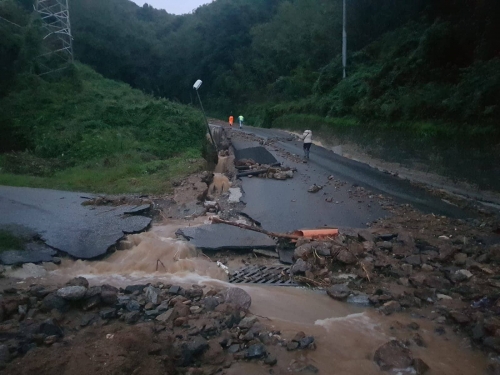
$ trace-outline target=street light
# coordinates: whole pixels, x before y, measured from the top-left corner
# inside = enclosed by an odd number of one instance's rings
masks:
[[[347,42],[346,21],[346,0],[343,0],[343,28],[342,43],[343,41],[342,50],[343,54],[342,58],[343,70],[343,77],[345,80],[346,76],[346,72],[347,54]]]
[[[201,99],[199,95],[198,91],[202,84],[202,81],[198,79],[194,84],[192,88],[196,91],[205,120],[209,134],[213,144],[216,151],[218,151],[217,146],[213,138],[213,136],[210,128],[209,123],[204,110]]]

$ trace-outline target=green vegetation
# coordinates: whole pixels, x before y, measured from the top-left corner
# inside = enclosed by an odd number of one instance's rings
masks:
[[[0,229],[0,252],[7,250],[22,250],[24,247],[24,241],[23,239],[13,235],[9,231]]]
[[[203,78],[207,106],[212,114],[224,118],[230,113],[244,112],[249,123],[264,126],[286,126],[291,114],[316,116],[323,125],[331,123],[333,118],[355,118],[366,127],[407,129],[413,136],[434,137],[463,137],[488,135],[488,139],[499,140],[500,95],[500,3],[496,0],[472,1],[425,0],[405,1],[381,0],[356,0],[348,2],[349,65],[347,80],[342,80],[341,52],[342,0],[219,0],[184,16],[174,16],[146,5],[139,7],[123,0],[71,0],[78,57],[105,75],[125,81],[148,92],[186,102],[193,101],[187,89],[196,79]]]
[[[0,123],[3,127],[0,144],[0,184],[54,188],[109,193],[164,193],[170,190],[172,180],[197,170],[203,166],[202,151],[205,145],[205,130],[203,117],[200,112],[186,106],[150,96],[123,83],[105,79],[87,66],[77,63],[58,77],[52,76],[44,79],[32,73],[37,68],[34,56],[29,52],[32,48],[26,39],[26,34],[34,35],[33,44],[39,44],[37,20],[31,21],[24,7],[13,1],[0,2],[0,17],[9,16],[16,19],[24,28],[7,25],[14,30],[0,28],[7,38],[0,40],[0,50],[10,50],[9,74],[0,75],[5,84],[4,91],[0,97]]]
[[[47,82],[35,76],[23,77],[29,81],[24,87],[20,84],[17,89],[0,102],[0,120],[11,130],[1,141],[4,149],[15,146],[18,151],[5,154],[0,160],[1,169],[0,184],[56,188],[111,193],[133,192],[138,193],[158,193],[168,191],[171,179],[199,168],[205,132],[201,114],[185,106],[150,97],[121,83],[104,79],[87,67],[77,63],[72,76],[53,82]]]
[[[467,146],[472,156],[481,154],[481,161],[497,165],[500,128],[500,2],[496,0],[419,0],[405,1],[383,0],[348,0],[348,77],[343,81],[341,58],[342,0],[218,0],[199,8],[190,15],[175,16],[147,5],[140,7],[127,0],[69,0],[76,58],[107,78],[125,82],[142,93],[122,84],[103,79],[81,63],[62,77],[43,80],[33,74],[39,71],[34,57],[40,49],[39,21],[31,13],[33,0],[2,0],[0,4],[0,15],[17,25],[0,20],[0,121],[3,133],[0,142],[0,153],[13,153],[0,158],[3,183],[34,184],[38,186],[66,186],[73,189],[87,189],[160,191],[162,187],[143,175],[151,167],[160,182],[162,165],[176,164],[163,161],[187,153],[199,156],[203,141],[202,119],[197,112],[154,96],[192,105],[196,99],[191,86],[198,79],[205,81],[200,93],[211,115],[226,119],[229,114],[244,114],[248,124],[295,129],[309,128],[336,136],[361,134],[365,137],[415,139],[418,145],[404,144],[410,149],[429,148],[433,153],[452,147],[451,160]],[[132,188],[127,179],[142,177],[141,188]],[[100,185],[91,177],[111,168],[99,178]],[[480,174],[482,165],[474,168]]]

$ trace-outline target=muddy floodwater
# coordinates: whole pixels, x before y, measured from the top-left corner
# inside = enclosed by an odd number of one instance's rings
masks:
[[[406,326],[411,322],[417,322],[420,327],[419,333],[428,347],[410,346],[414,356],[422,359],[430,366],[429,375],[469,375],[486,373],[487,359],[484,354],[471,348],[468,340],[456,335],[448,327],[446,335],[440,336],[435,333],[433,323],[424,319],[413,318],[407,314],[398,314],[387,317],[381,315],[375,309],[339,302],[328,297],[324,291],[290,287],[276,287],[252,285],[239,285],[252,296],[250,312],[258,316],[264,324],[280,333],[282,337],[289,339],[299,330],[315,337],[317,349],[313,351],[275,351],[279,365],[273,368],[273,374],[290,374],[310,363],[318,368],[320,374],[339,374],[360,375],[383,374],[373,360],[374,353],[378,347],[392,339],[409,340],[414,333]],[[194,284],[211,286],[228,285],[226,272],[197,250],[186,243],[175,239],[175,230],[186,224],[181,222],[173,222],[169,225],[154,227],[151,232],[129,236],[126,243],[130,249],[118,251],[102,261],[82,261],[64,260],[61,266],[27,266],[11,272],[10,276],[23,279],[19,283],[28,284],[35,280],[39,283],[55,284],[64,282],[76,276],[84,276],[93,284],[109,283],[119,287],[135,283],[155,282],[176,283],[182,285]],[[225,374],[269,374],[269,370],[256,363],[237,362]],[[398,369],[395,373],[405,374],[416,373],[409,369]],[[192,224],[204,224],[201,220]]]

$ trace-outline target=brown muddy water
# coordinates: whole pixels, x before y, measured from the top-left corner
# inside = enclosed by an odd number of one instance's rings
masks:
[[[451,328],[446,328],[446,335],[440,336],[434,333],[434,323],[423,319],[413,319],[407,314],[400,314],[389,317],[382,316],[374,309],[342,303],[331,299],[322,291],[303,288],[238,285],[246,290],[252,297],[250,312],[259,316],[262,323],[280,331],[283,337],[289,339],[299,330],[316,337],[317,350],[288,352],[272,347],[268,348],[278,357],[278,365],[272,369],[273,374],[290,374],[310,364],[318,368],[320,374],[337,375],[360,375],[383,374],[373,360],[373,355],[379,346],[394,338],[405,340],[415,333],[405,326],[414,320],[421,326],[419,333],[427,344],[427,349],[412,345],[411,349],[415,357],[422,358],[431,368],[427,375],[466,375],[485,374],[488,359],[482,352],[472,350],[466,340],[452,333]],[[151,282],[176,283],[182,285],[228,286],[226,273],[192,246],[175,238],[175,230],[187,224],[181,221],[155,227],[150,232],[128,236],[128,250],[117,251],[106,259],[99,261],[64,260],[61,265],[27,266],[11,272],[9,276],[22,279],[18,282],[29,286],[32,282],[52,284],[59,284],[77,276],[84,276],[93,284],[109,283],[121,287],[129,284]],[[236,363],[225,373],[229,375],[254,374],[269,374],[269,370],[257,363]],[[392,374],[413,374],[410,369],[402,369]],[[203,220],[199,219],[191,225],[203,225]]]

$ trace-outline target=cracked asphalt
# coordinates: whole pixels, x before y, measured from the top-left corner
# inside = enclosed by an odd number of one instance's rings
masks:
[[[266,147],[278,160],[286,165],[297,169],[294,178],[285,181],[257,178],[242,177],[243,201],[247,204],[243,212],[262,224],[262,227],[268,230],[284,232],[308,228],[335,227],[364,227],[370,222],[390,214],[383,208],[392,204],[410,204],[424,212],[458,218],[464,218],[468,216],[463,210],[430,194],[425,190],[397,177],[382,172],[362,163],[345,158],[325,148],[313,145],[309,162],[305,164],[299,159],[303,155],[301,142],[288,140],[291,135],[281,130],[246,127],[241,131],[236,129],[229,130],[234,148],[238,150],[256,146],[259,139],[272,142]],[[314,194],[307,191],[312,184],[321,185],[323,189]],[[247,134],[252,137],[239,136]]]
[[[86,199],[81,196],[89,197],[89,194],[43,189],[4,186],[0,186],[0,227],[13,227],[28,228],[39,235],[46,245],[79,259],[92,259],[106,254],[109,248],[113,245],[127,233],[136,233],[144,230],[151,224],[152,218],[139,215],[129,215],[125,213],[132,210],[133,206],[121,206],[117,207],[103,206],[83,206],[82,204]]]

